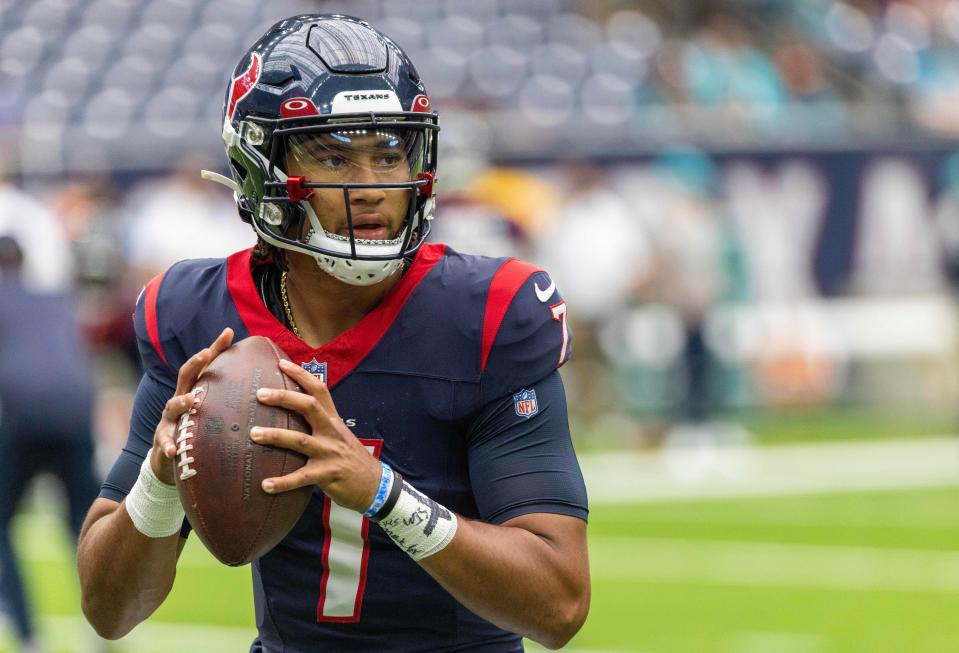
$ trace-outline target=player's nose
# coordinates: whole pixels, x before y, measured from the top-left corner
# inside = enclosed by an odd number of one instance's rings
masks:
[[[350,197],[351,203],[379,203],[386,199],[386,189],[382,188],[366,186],[360,186],[350,188]],[[350,181],[356,184],[375,184],[382,181],[370,167],[364,166],[354,166],[352,178]]]

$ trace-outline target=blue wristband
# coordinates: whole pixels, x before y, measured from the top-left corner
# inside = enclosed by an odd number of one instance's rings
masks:
[[[394,473],[389,465],[381,461],[381,476],[380,483],[373,501],[369,508],[363,513],[364,517],[371,518],[381,509],[389,497],[394,478]]]

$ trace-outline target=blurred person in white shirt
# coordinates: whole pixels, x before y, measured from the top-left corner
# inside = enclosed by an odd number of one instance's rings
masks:
[[[0,236],[12,237],[19,243],[24,253],[24,257],[21,278],[25,287],[38,292],[53,292],[67,290],[73,283],[73,259],[65,233],[56,217],[42,202],[19,189],[6,179],[2,161],[0,161]]]
[[[564,187],[570,189],[566,201],[539,243],[538,262],[548,268],[557,284],[564,289],[564,297],[571,309],[571,322],[576,356],[567,367],[566,380],[572,396],[577,396],[574,416],[590,422],[615,415],[621,408],[616,398],[618,394],[598,342],[600,330],[626,309],[638,287],[651,270],[652,260],[649,241],[642,224],[624,198],[610,186],[607,171],[589,162],[578,162],[565,169]]]
[[[622,309],[629,302],[638,280],[648,274],[651,261],[650,243],[642,224],[624,198],[609,185],[606,173],[597,166],[581,162],[567,169],[569,195],[565,204],[556,217],[550,231],[540,243],[541,253],[539,258],[552,272],[554,278],[564,290],[564,297],[571,306],[575,305],[577,315],[586,322],[599,322]]]
[[[252,246],[255,241],[251,229],[236,217],[236,207],[231,197],[200,178],[200,169],[214,167],[198,155],[189,155],[184,157],[170,175],[157,182],[147,184],[131,193],[127,201],[126,247],[128,260],[141,284],[182,259],[218,257]]]

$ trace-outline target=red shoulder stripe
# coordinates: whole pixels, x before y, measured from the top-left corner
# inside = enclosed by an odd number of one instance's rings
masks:
[[[494,275],[488,292],[483,324],[481,359],[481,374],[484,370],[492,347],[502,322],[515,295],[530,276],[542,269],[529,263],[515,259],[508,259]]]
[[[148,282],[144,291],[144,314],[147,332],[151,343],[154,349],[164,363],[168,364],[160,342],[156,309],[157,297],[164,273],[161,273]]]

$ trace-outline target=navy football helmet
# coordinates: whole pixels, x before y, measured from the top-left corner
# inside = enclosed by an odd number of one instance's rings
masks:
[[[291,17],[272,26],[239,62],[227,91],[224,108],[223,137],[233,180],[205,171],[204,177],[232,187],[241,216],[252,224],[260,239],[273,245],[313,256],[322,270],[347,283],[364,286],[384,280],[421,246],[429,234],[434,205],[438,120],[412,62],[395,43],[360,19],[343,15],[310,14]],[[384,230],[355,224],[351,198],[370,189],[408,195],[405,221],[397,234],[390,232],[386,237],[362,238],[363,234],[382,234]],[[329,194],[338,188],[345,206],[346,228],[335,232],[325,230],[310,199],[316,191]]]

